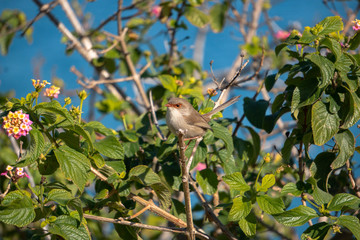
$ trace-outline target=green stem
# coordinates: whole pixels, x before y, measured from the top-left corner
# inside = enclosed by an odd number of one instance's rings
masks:
[[[83,103],[83,99],[81,99],[80,102],[80,107],[79,120],[79,124],[81,124],[82,110]]]
[[[264,165],[264,161],[263,160],[259,171],[255,182],[255,188],[256,188],[258,181],[259,178]]]

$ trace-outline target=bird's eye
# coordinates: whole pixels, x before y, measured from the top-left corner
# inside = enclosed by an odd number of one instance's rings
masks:
[[[175,105],[177,109],[178,108],[180,107],[180,104],[177,104]]]

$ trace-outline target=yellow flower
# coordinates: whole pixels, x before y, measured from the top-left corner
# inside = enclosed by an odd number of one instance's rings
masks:
[[[271,160],[270,153],[267,153],[264,158],[263,158],[266,163],[269,163]]]

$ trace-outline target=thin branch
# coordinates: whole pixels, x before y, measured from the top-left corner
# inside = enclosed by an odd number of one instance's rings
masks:
[[[190,179],[190,183],[194,189],[197,196],[205,210],[210,221],[214,222],[222,231],[226,236],[229,240],[236,240],[237,238],[233,236],[231,232],[225,227],[217,217],[213,211],[213,210],[202,194],[197,186],[195,181],[191,178]]]
[[[200,138],[197,138],[193,149],[191,154],[188,160],[186,167],[186,172],[189,173],[192,162],[197,149],[199,145],[203,138],[202,137],[198,137]]]
[[[161,130],[155,113],[153,101],[152,92],[150,89],[149,93],[149,97],[151,110],[153,120],[160,138],[162,139],[160,140],[166,141],[166,137],[163,134]]]
[[[53,9],[59,4],[58,0],[55,0],[51,2],[43,5],[40,9],[39,13],[30,21],[29,22],[24,29],[21,34],[21,36],[24,36],[27,30],[37,21],[47,13],[51,11]]]
[[[122,218],[115,219],[98,216],[87,214],[83,214],[84,218],[94,220],[103,222],[107,222],[117,224],[140,228],[153,230],[170,232],[177,233],[186,234],[186,229],[183,228],[167,227],[156,226],[139,223],[129,221],[125,220]]]
[[[349,158],[346,163],[347,168],[348,172],[348,176],[350,180],[352,188],[357,196],[360,198],[360,189],[356,184],[356,182],[353,175],[351,166]]]
[[[184,131],[180,128],[178,131],[178,141],[180,152],[180,158],[179,160],[181,168],[182,176],[182,182],[185,199],[185,204],[186,218],[187,222],[188,240],[195,240],[195,231],[193,223],[192,214],[191,201],[189,183],[189,173],[186,164],[185,148],[186,149],[184,138]]]

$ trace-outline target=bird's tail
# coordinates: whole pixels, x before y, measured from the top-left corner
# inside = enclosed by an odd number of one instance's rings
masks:
[[[213,115],[218,112],[223,110],[231,105],[235,103],[239,100],[240,96],[238,96],[231,98],[231,99],[224,103],[219,106],[211,111],[202,115],[204,118],[208,118],[210,120]]]

